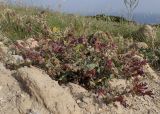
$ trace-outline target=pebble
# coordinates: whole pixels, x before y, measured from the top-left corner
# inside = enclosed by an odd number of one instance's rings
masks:
[[[1,85],[0,87],[0,91],[1,91],[3,87]]]

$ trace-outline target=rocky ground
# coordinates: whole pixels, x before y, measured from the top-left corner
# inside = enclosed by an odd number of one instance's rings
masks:
[[[154,98],[151,98],[147,96],[142,97],[136,96],[135,97],[129,96],[127,98],[127,102],[130,106],[128,108],[124,108],[119,102],[116,102],[107,106],[104,104],[96,101],[94,95],[89,92],[83,88],[77,85],[70,83],[66,86],[60,86],[57,82],[53,80],[46,74],[41,70],[37,68],[33,67],[27,67],[21,68],[16,71],[12,71],[8,70],[4,67],[2,63],[0,65],[0,110],[1,114],[136,114],[134,113],[143,114],[160,114],[160,89],[159,87],[160,83],[159,79],[155,80],[146,79],[150,87],[155,93]]]
[[[132,96],[130,95],[126,96],[128,107],[126,108],[122,106],[119,102],[115,102],[108,105],[105,105],[101,100],[96,98],[95,94],[89,92],[83,88],[78,85],[71,83],[64,85],[59,85],[57,81],[52,80],[44,71],[38,68],[32,66],[28,67],[22,67],[15,70],[11,70],[6,68],[4,64],[9,63],[14,63],[18,64],[23,62],[23,58],[19,55],[14,55],[9,52],[9,48],[5,44],[8,40],[1,39],[0,46],[0,114],[160,114],[160,82],[158,73],[153,70],[149,65],[146,65],[145,72],[147,77],[143,80],[149,84],[149,88],[154,92],[154,98],[146,96]],[[126,85],[126,82],[123,80],[114,79],[111,83],[113,87],[117,88]]]

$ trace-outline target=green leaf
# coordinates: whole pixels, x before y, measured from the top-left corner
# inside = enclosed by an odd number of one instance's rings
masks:
[[[93,64],[95,63],[91,64],[87,64],[87,68],[91,69],[95,69],[93,68],[97,67],[97,64]]]

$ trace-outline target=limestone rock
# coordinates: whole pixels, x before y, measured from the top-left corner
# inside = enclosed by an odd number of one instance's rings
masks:
[[[111,35],[109,33],[101,31],[97,31],[93,36],[94,38],[98,38],[100,40],[105,41],[112,40],[113,39]]]
[[[144,71],[147,76],[155,80],[157,80],[159,76],[157,74],[150,66],[149,64],[148,64],[144,66]]]
[[[150,112],[154,114],[158,114],[160,107],[160,101],[159,94],[160,96],[159,86],[159,82],[155,83],[154,81],[149,79],[149,83],[150,87],[154,90],[155,94],[155,100],[147,96],[128,96],[125,98],[130,107],[125,108],[118,102],[112,103],[106,106],[104,105],[99,105],[94,96],[93,93],[90,93],[82,87],[76,84],[70,83],[65,87],[69,89],[59,86],[57,82],[53,80],[41,70],[37,68],[33,67],[27,68],[29,67],[20,68],[12,77],[12,72],[4,67],[2,63],[0,63],[0,112],[3,114],[126,114],[135,113],[144,114]],[[122,87],[126,87],[127,83],[122,79],[112,79],[110,83],[112,83],[112,87],[116,87],[117,89]],[[144,59],[139,56],[134,56],[138,59]]]
[[[20,45],[18,46],[23,47],[27,49],[29,49],[29,45],[22,40],[18,40],[16,41],[17,45]]]
[[[57,82],[53,80],[47,75],[40,70],[34,67],[30,68],[24,67],[26,68],[23,68],[19,69],[16,75],[17,80],[19,80],[24,86],[29,94],[31,94],[40,104],[44,104],[44,105],[49,112],[53,114],[82,114],[81,110],[80,109],[70,94],[61,87],[59,86]]]
[[[85,94],[89,92],[88,91],[82,87],[76,84],[70,83],[66,86],[69,87],[70,91],[72,95],[77,96],[81,94]]]
[[[80,108],[82,109],[84,114],[101,114],[103,110],[104,111],[105,110],[105,106],[107,106],[102,102],[98,101],[93,93],[88,92],[87,90],[80,86],[76,84],[70,83],[66,86],[68,87],[71,94],[77,103]]]
[[[24,93],[24,88],[22,88],[22,85],[12,76],[12,72],[4,67],[3,63],[0,63],[0,96],[0,113],[3,114],[29,114],[26,112],[30,112],[27,110],[31,110],[35,112],[39,112],[39,114],[50,114],[48,110],[42,105],[37,102],[36,99],[31,98],[30,95],[25,92]]]
[[[33,48],[38,47],[38,43],[35,39],[31,38],[30,38],[26,40],[26,43],[30,46],[28,47]]]
[[[143,27],[139,29],[139,32],[143,33],[141,34],[145,36],[143,37],[149,38],[151,38],[147,40],[155,39],[156,37],[156,33],[152,26],[148,25],[144,25]]]
[[[2,53],[7,54],[9,49],[7,48],[9,47],[5,46],[3,42],[0,42],[0,53]]]
[[[138,43],[134,43],[128,47],[131,49],[147,49],[148,47],[148,45],[144,42],[136,42]]]
[[[144,25],[144,26],[139,29],[139,30],[134,33],[133,34],[135,40],[141,42],[148,42],[146,43],[150,46],[153,46],[153,44],[156,38],[156,31],[152,26],[148,25]]]
[[[18,55],[12,55],[12,53],[10,53],[10,49],[1,42],[0,43],[0,61],[4,61],[2,62],[8,64],[13,64],[18,65],[24,63],[24,60],[22,56]]]

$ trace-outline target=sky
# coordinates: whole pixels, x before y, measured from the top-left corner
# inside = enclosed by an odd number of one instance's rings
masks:
[[[86,15],[91,15],[99,13],[113,14],[114,13],[124,15],[126,12],[125,7],[123,3],[123,0],[17,0],[19,1],[23,1],[23,4],[40,6],[47,7],[48,7],[55,10],[56,9],[60,10],[64,12],[72,13],[76,13]],[[139,0],[139,4],[137,8],[136,8],[134,12],[137,13],[155,14],[160,14],[159,9],[160,11],[160,0]],[[58,9],[58,4],[61,4],[61,8]],[[11,1],[16,1],[14,0],[8,0]]]

